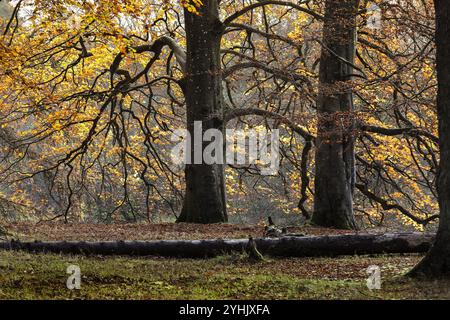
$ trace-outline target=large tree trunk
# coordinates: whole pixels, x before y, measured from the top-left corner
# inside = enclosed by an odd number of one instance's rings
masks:
[[[212,223],[227,222],[227,217],[223,165],[219,164],[210,165],[205,164],[202,156],[201,163],[194,163],[194,152],[196,143],[203,143],[194,134],[194,121],[201,121],[203,132],[211,128],[223,130],[223,112],[222,81],[220,61],[220,43],[222,31],[222,25],[219,19],[217,0],[206,0],[199,9],[199,15],[191,13],[185,10],[185,21],[187,48],[186,75],[184,89],[187,107],[187,126],[192,139],[191,148],[191,164],[187,164],[185,170],[186,188],[184,205],[178,222],[204,223]],[[202,144],[202,151],[209,142]]]
[[[291,257],[337,256],[342,255],[400,253],[423,253],[429,249],[434,238],[434,234],[408,233],[410,234],[354,235],[320,236],[304,237],[286,237],[274,239],[254,239],[257,249],[263,254],[272,256]],[[119,255],[142,256],[158,256],[196,258],[210,257],[233,252],[243,252],[248,244],[249,239],[212,239],[210,240],[171,240],[147,241],[80,242],[0,242],[0,249],[9,250],[24,250],[34,252],[42,252],[82,254]]]
[[[439,173],[437,181],[437,186],[440,210],[440,223],[435,242],[428,254],[410,274],[413,276],[425,276],[431,278],[450,278],[450,2],[447,0],[435,0],[436,20],[437,73],[438,83],[438,88],[437,109],[439,124],[440,158],[440,162]]]
[[[318,133],[316,143],[316,157],[314,211],[312,219],[313,223],[320,226],[347,229],[356,229],[353,210],[353,193],[355,181],[354,141],[353,132],[354,125],[353,112],[352,77],[355,52],[356,30],[356,18],[359,0],[327,0],[326,3],[319,82],[319,97],[317,102],[318,124]]]

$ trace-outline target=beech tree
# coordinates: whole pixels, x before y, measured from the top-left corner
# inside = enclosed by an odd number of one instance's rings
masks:
[[[347,229],[355,227],[353,208],[353,194],[355,186],[354,122],[354,110],[352,88],[352,82],[354,71],[356,36],[356,18],[358,13],[359,1],[353,0],[327,0],[325,4],[325,12],[319,78],[319,96],[317,103],[318,123],[316,145],[316,157],[314,207],[312,222],[321,226]]]
[[[306,139],[309,151],[311,140],[311,135],[290,121],[285,116],[270,111],[252,108],[234,109],[225,111],[222,83],[227,76],[241,69],[253,68],[260,69],[279,77],[295,82],[304,78],[281,71],[254,61],[247,63],[235,65],[222,73],[221,62],[222,53],[237,54],[230,50],[222,50],[221,41],[228,28],[243,30],[250,34],[255,33],[268,39],[273,38],[289,42],[283,37],[268,33],[262,32],[248,25],[233,23],[236,19],[255,9],[270,5],[278,5],[290,7],[307,13],[316,17],[321,17],[313,11],[298,4],[282,1],[264,1],[244,7],[228,17],[222,22],[219,17],[219,1],[211,0],[205,2],[198,8],[199,14],[194,14],[185,9],[186,42],[187,46],[186,73],[182,83],[186,100],[188,133],[194,138],[194,121],[201,121],[203,132],[209,129],[218,129],[224,132],[227,122],[235,118],[247,116],[261,116],[279,121],[285,124]],[[211,223],[227,221],[226,196],[223,164],[205,164],[201,158],[201,163],[191,163],[186,165],[185,173],[186,189],[183,208],[177,222]],[[196,140],[191,145],[191,162],[195,158],[194,153]],[[202,151],[208,142],[202,142]],[[307,175],[305,166],[302,172]],[[305,191],[307,184],[303,184]]]
[[[411,272],[410,275],[418,277],[424,276],[431,278],[450,278],[450,2],[443,0],[435,0],[436,28],[435,38],[436,44],[436,62],[438,85],[437,108],[437,113],[439,124],[439,139],[440,153],[439,172],[437,182],[438,199],[440,212],[439,227],[435,241],[427,255]]]
[[[222,23],[219,18],[218,1],[214,0],[205,0],[199,8],[199,14],[192,13],[185,9],[185,20],[187,51],[186,72],[183,82],[183,90],[185,94],[187,113],[187,128],[192,138],[191,149],[191,163],[186,164],[185,175],[186,185],[184,203],[178,222],[214,223],[227,221],[226,201],[223,164],[205,164],[202,156],[204,147],[209,142],[195,141],[199,138],[194,135],[194,122],[198,121],[202,123],[202,133],[209,129],[219,129],[223,131],[224,118],[224,109],[222,91],[221,54],[220,54],[222,31]],[[193,163],[199,155],[194,153],[196,148],[194,144],[202,144],[200,163]]]

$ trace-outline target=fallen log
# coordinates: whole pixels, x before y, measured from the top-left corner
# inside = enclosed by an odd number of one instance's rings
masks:
[[[428,251],[436,234],[426,233],[391,233],[389,234],[363,234],[295,237],[267,238],[254,239],[258,250],[265,255],[283,257],[308,257],[350,255],[406,253],[424,253]],[[210,239],[206,240],[174,240],[140,241],[76,242],[42,242],[38,241],[32,242],[8,241],[0,242],[0,250],[22,250],[32,252],[40,252],[74,254],[91,255],[117,255],[140,256],[156,256],[190,258],[205,258],[235,252],[242,252],[248,243],[249,239]]]

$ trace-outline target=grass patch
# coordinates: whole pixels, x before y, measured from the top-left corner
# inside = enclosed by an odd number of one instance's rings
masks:
[[[0,299],[439,299],[450,298],[449,283],[418,283],[400,276],[420,260],[420,256],[394,256],[282,259],[271,259],[257,263],[248,261],[244,255],[237,254],[202,260],[184,259],[109,257],[89,257],[0,251]],[[381,266],[383,279],[383,290],[373,291],[367,290],[365,269],[374,264]],[[67,274],[65,269],[72,264],[80,265],[82,275],[81,290],[70,291],[66,287]]]

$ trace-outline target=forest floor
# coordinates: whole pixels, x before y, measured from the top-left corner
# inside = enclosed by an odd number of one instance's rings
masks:
[[[6,229],[12,234],[14,238],[23,241],[32,241],[36,240],[45,241],[107,241],[130,240],[142,240],[183,239],[188,240],[222,238],[248,238],[250,235],[255,238],[263,236],[264,230],[264,224],[256,225],[218,224],[211,225],[175,223],[149,224],[142,223],[138,224],[86,224],[82,223],[66,224],[59,222],[44,222],[40,223],[26,222],[17,222],[13,223],[5,224]],[[338,230],[306,226],[304,227],[294,227],[288,228],[288,232],[299,233],[303,233],[307,235],[321,235],[353,233],[352,231]]]
[[[0,299],[450,299],[450,282],[416,282],[402,276],[422,259],[420,255],[351,256],[334,258],[298,258],[280,259],[268,258],[262,262],[250,262],[244,254],[227,255],[209,259],[183,259],[148,257],[135,258],[125,257],[79,256],[0,251]],[[163,224],[159,225],[112,225],[62,224],[56,223],[17,223],[7,225],[8,231],[21,240],[125,240],[227,238],[242,238],[261,235],[264,227],[227,225],[202,226]],[[72,291],[66,288],[67,268],[71,264],[79,265],[82,274],[81,289]],[[381,268],[382,290],[369,290],[366,285],[367,268],[374,264]],[[332,230],[306,227],[291,230],[317,235],[343,233]]]

